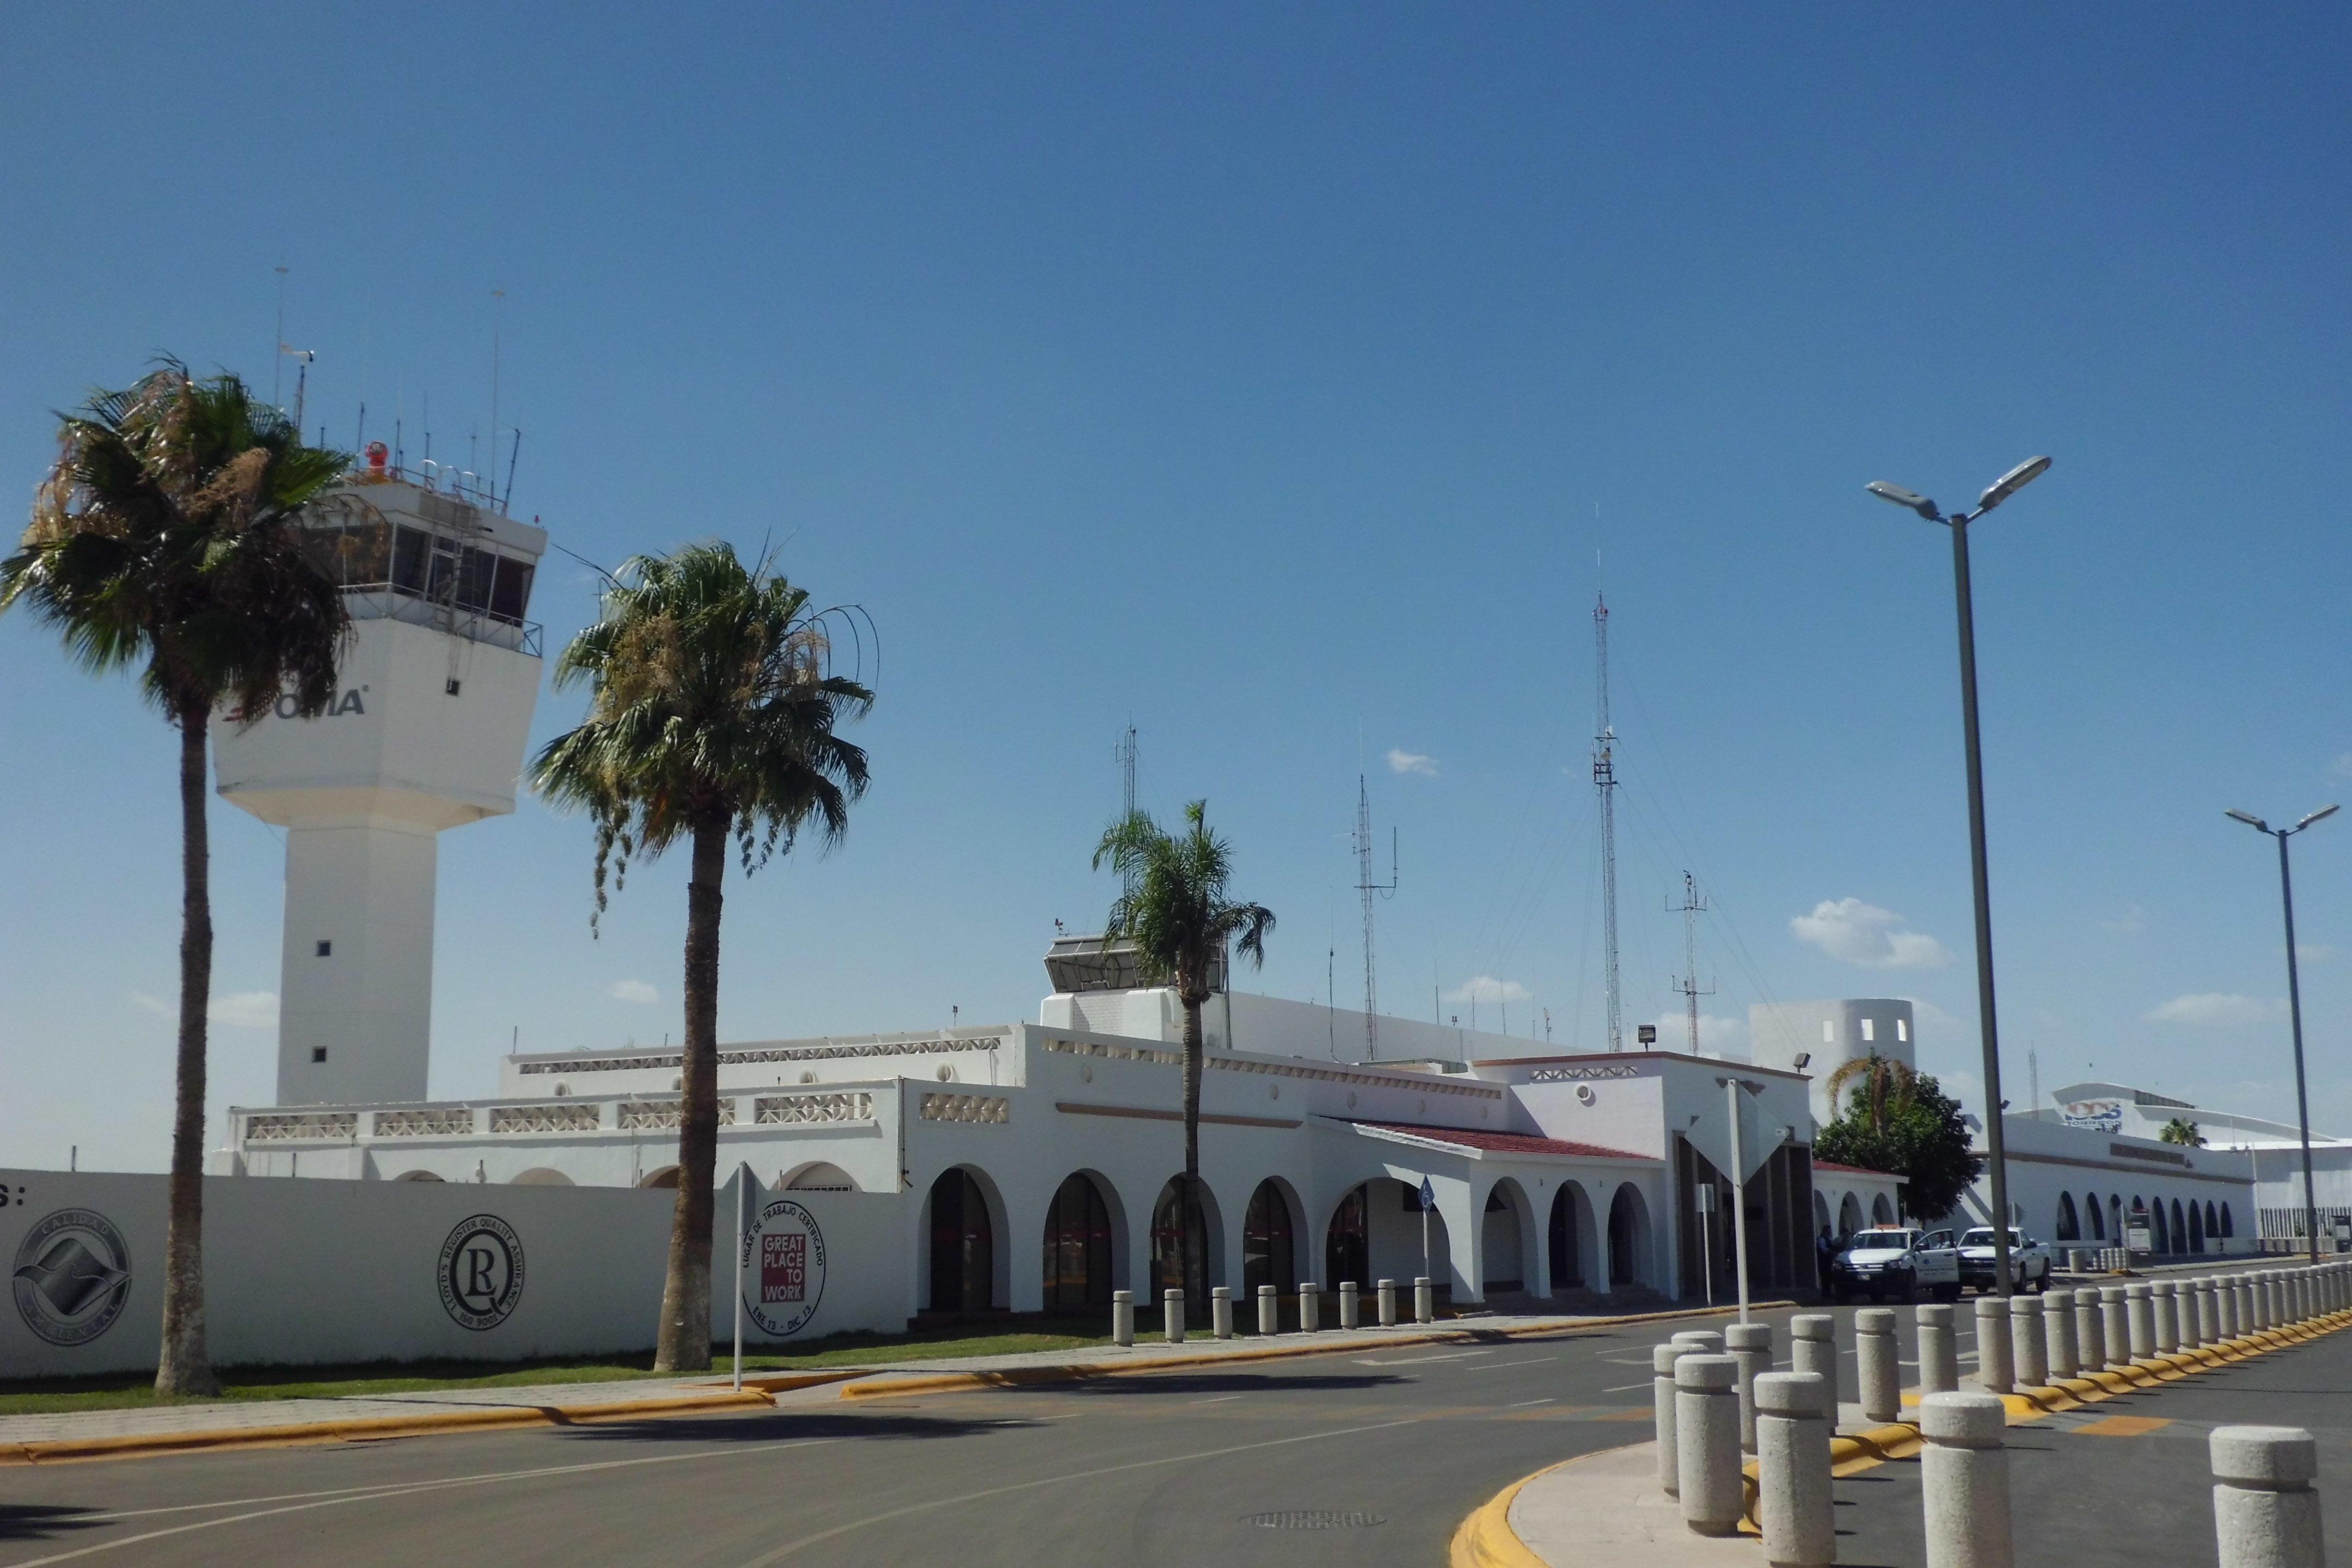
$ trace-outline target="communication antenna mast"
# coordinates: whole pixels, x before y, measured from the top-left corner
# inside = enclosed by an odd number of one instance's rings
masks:
[[[488,473],[491,503],[497,505],[498,492],[496,471],[496,456],[500,436],[499,411],[501,361],[501,340],[504,289],[494,288],[491,292],[494,303],[489,422],[490,447]]]
[[[273,353],[273,382],[271,407],[282,409],[281,397],[283,356],[287,350],[284,323],[286,282],[289,268],[281,263],[274,268],[278,280],[276,328]]]
[[[1607,1042],[1610,1052],[1622,1051],[1622,1000],[1620,988],[1616,862],[1613,819],[1613,794],[1616,784],[1613,764],[1614,734],[1610,721],[1607,637],[1608,614],[1604,596],[1597,596],[1593,616],[1596,629],[1597,704],[1593,776],[1599,801],[1601,850]]]
[[[1374,929],[1375,896],[1392,896],[1397,885],[1397,841],[1392,826],[1391,881],[1383,885],[1374,880],[1373,865],[1374,846],[1366,776],[1360,773],[1360,801],[1354,843],[1360,868],[1359,891],[1361,899],[1365,967],[1365,995],[1364,1013],[1367,1060],[1377,1059],[1377,1003]]]
[[[1685,997],[1689,1051],[1694,1057],[1700,1054],[1698,995],[1715,994],[1716,986],[1698,988],[1696,982],[1695,933],[1695,915],[1706,910],[1708,904],[1696,893],[1695,877],[1687,870],[1684,873],[1685,900],[1680,906],[1667,905],[1670,911],[1678,908],[1684,916],[1685,930],[1685,970],[1684,975],[1673,983],[1672,987]]]
[[[1123,731],[1115,748],[1115,758],[1120,766],[1122,774],[1122,820],[1132,816],[1136,809],[1136,781],[1138,759],[1138,732],[1131,721]]]

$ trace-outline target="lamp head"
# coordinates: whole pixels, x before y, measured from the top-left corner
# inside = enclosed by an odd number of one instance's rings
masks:
[[[2234,809],[2225,810],[2225,816],[2245,824],[2262,832],[2268,833],[2270,829],[2264,820],[2249,813]]]
[[[2037,456],[2028,459],[2003,475],[1980,495],[1978,509],[1979,512],[1990,510],[2047,470],[2053,461],[2048,456]]]
[[[2336,813],[2341,808],[2338,804],[2332,804],[2307,815],[2298,822],[2293,830],[2297,832]]]
[[[1942,521],[1939,510],[1932,500],[1905,488],[1885,481],[1872,481],[1865,487],[1869,492],[1889,501],[1913,510],[1927,521]]]

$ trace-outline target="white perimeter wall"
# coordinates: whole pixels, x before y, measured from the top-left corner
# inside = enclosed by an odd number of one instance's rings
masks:
[[[673,1191],[247,1178],[205,1179],[206,1310],[212,1355],[218,1365],[340,1363],[434,1359],[503,1360],[650,1349],[656,1336]],[[121,1315],[104,1333],[80,1347],[56,1347],[32,1332],[13,1290],[0,1309],[0,1379],[152,1369],[161,1332],[165,1176],[0,1169],[0,1258],[14,1274],[26,1233],[57,1210],[85,1207],[106,1216],[126,1242],[131,1282]],[[910,1289],[901,1237],[887,1218],[898,1199],[871,1193],[799,1192],[789,1194],[815,1215],[827,1248],[825,1278],[818,1310],[795,1343],[847,1330],[904,1331]],[[510,1315],[492,1328],[467,1330],[442,1306],[439,1252],[459,1222],[484,1213],[511,1226],[524,1251],[525,1284]],[[719,1193],[713,1267],[716,1333],[728,1334],[735,1195],[731,1183]]]

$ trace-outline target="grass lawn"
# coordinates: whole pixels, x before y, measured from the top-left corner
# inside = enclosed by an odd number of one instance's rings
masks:
[[[423,1390],[632,1380],[653,1377],[650,1352],[520,1363],[434,1362],[318,1367],[264,1366],[218,1369],[225,1401],[258,1401],[406,1393]],[[772,1372],[848,1366],[880,1366],[898,1362],[1083,1348],[1109,1342],[1099,1318],[1077,1320],[1026,1320],[1017,1331],[975,1324],[894,1336],[866,1332],[835,1334],[788,1354],[746,1354],[746,1371]],[[82,1378],[0,1381],[0,1415],[134,1408],[203,1401],[159,1400],[152,1391],[152,1374],[128,1373]],[[721,1371],[731,1364],[722,1346],[714,1363]],[[1139,1342],[1158,1341],[1160,1333],[1138,1331]]]

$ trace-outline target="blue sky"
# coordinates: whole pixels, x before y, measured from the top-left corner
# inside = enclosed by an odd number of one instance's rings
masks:
[[[1295,997],[1362,993],[1349,833],[1359,767],[1402,843],[1402,887],[1380,910],[1383,1004],[1422,1016],[1485,976],[1520,1034],[1548,1006],[1558,1049],[1599,1042],[1590,609],[1606,574],[1617,685],[1628,1020],[1670,1013],[1683,869],[1712,898],[1698,963],[1727,1042],[1752,1000],[1889,993],[1921,1000],[1926,1062],[1972,1093],[1975,1012],[1947,537],[1862,492],[1885,477],[1956,504],[2031,452],[2056,468],[1975,534],[2001,1016],[2011,1098],[2095,1071],[2261,1112],[2291,1109],[2273,860],[2225,805],[2287,818],[2352,790],[2346,651],[2347,119],[2339,8],[1181,7],[372,8],[251,5],[228,18],[158,6],[0,15],[0,494],[26,499],[51,450],[51,411],[168,352],[269,384],[278,264],[291,342],[318,352],[309,410],[339,445],[402,412],[413,457],[428,400],[438,457],[487,423],[493,288],[504,289],[502,419],[524,431],[514,504],[598,563],[709,534],[762,542],[824,600],[863,604],[884,636],[870,793],[843,846],[730,889],[721,1029],[739,1038],[1034,1016],[1054,920],[1098,921],[1110,890],[1087,857],[1118,796],[1111,746],[1132,718],[1153,809],[1205,795],[1251,894],[1280,915],[1262,986]],[[0,931],[0,1162],[163,1165],[177,910],[172,742],[125,682],[92,680],[16,615],[0,620],[0,796],[15,826]],[[501,1050],[655,1041],[677,1029],[683,866],[639,875],[590,940],[590,830],[532,803],[443,840],[433,1089],[488,1093]],[[270,1099],[282,842],[216,804],[216,1104]],[[2352,1131],[2352,826],[2329,822],[2297,842],[2315,1106]],[[591,575],[564,563],[544,573],[533,612],[561,639],[594,614]],[[576,698],[545,696],[537,740],[577,718]]]

